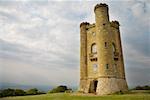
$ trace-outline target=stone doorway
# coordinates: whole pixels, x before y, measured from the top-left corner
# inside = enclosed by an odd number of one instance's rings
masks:
[[[98,82],[97,80],[94,80],[90,82],[90,86],[89,93],[96,93],[97,86]]]

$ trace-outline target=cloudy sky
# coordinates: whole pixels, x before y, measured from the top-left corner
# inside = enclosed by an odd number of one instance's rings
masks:
[[[56,86],[62,84],[70,86],[78,86],[79,82],[79,56],[80,50],[79,46],[80,41],[79,26],[81,22],[86,21],[93,23],[95,22],[93,9],[96,4],[101,2],[106,3],[109,5],[110,20],[118,20],[121,24],[120,28],[122,40],[126,73],[126,76],[129,87],[139,85],[143,85],[150,84],[150,4],[149,0],[112,0],[114,1],[108,0],[89,1],[65,0],[67,1],[60,0],[56,1],[46,0],[5,0],[0,0],[0,87],[2,87],[6,84],[27,85],[35,85]]]

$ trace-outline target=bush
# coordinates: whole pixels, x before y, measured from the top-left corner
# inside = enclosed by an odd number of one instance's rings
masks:
[[[18,89],[13,89],[7,88],[9,89],[0,90],[0,97],[14,96],[21,96],[25,95],[25,94],[24,90]]]
[[[2,90],[0,90],[0,97],[2,97]]]
[[[24,90],[18,89],[13,89],[7,88],[9,89],[0,90],[0,97],[14,96],[18,96],[31,95],[44,94],[45,94],[45,92],[39,91],[37,90],[39,89],[33,88],[34,89],[29,89],[29,90],[25,92]]]
[[[143,85],[143,90],[150,90],[150,86],[146,85],[144,87]]]
[[[25,94],[24,90],[19,89],[15,89],[15,96],[24,96],[26,93]]]
[[[26,94],[29,95],[34,95],[38,94],[38,89],[34,88],[32,89],[30,89],[26,91]]]
[[[13,89],[8,88],[8,89],[1,90],[1,97],[11,96],[15,96],[15,90]]]
[[[67,93],[72,93],[73,92],[72,89],[68,89],[64,92]]]
[[[120,90],[120,91],[113,93],[114,94],[120,95],[124,94],[124,92]]]
[[[47,94],[43,91],[39,91],[38,94]]]
[[[65,92],[67,89],[68,91],[67,86],[59,86],[55,88],[48,92],[49,93],[54,93]]]
[[[150,90],[150,86],[146,85],[144,86],[138,86],[133,89],[135,90]]]

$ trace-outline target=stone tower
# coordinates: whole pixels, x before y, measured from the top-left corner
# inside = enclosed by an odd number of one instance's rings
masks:
[[[97,4],[94,9],[95,15],[95,22],[97,23],[91,24],[87,22],[82,22],[80,25],[80,86],[79,90],[82,92],[87,93],[95,93],[99,95],[108,94],[110,94],[119,91],[127,91],[128,89],[125,77],[125,73],[124,66],[122,49],[121,42],[119,26],[119,22],[118,21],[114,21],[110,22],[109,19],[108,9],[108,5],[104,4],[100,3],[102,4]]]

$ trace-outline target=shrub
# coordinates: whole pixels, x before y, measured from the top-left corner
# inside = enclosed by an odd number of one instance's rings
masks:
[[[54,93],[65,92],[67,89],[68,91],[67,86],[59,86],[55,88],[48,92],[49,93]]]
[[[135,90],[142,90],[142,87],[141,86],[137,86],[136,88],[135,86]]]
[[[38,91],[38,94],[47,94],[43,91]]]
[[[150,90],[150,86],[146,85],[144,86],[137,86],[132,90]]]
[[[15,96],[24,96],[26,93],[25,94],[24,90],[19,89],[15,89]]]
[[[142,89],[146,90],[150,90],[150,86],[147,85],[142,87],[144,88]]]
[[[72,93],[73,92],[72,89],[68,89],[64,92],[67,93]]]
[[[113,93],[114,94],[120,95],[124,94],[124,92],[120,90],[120,91]]]
[[[32,89],[30,89],[26,91],[26,94],[29,95],[34,95],[38,94],[38,89],[34,88]]]
[[[44,94],[45,94],[45,92],[39,91],[37,91],[39,90],[35,88],[27,90],[26,93],[24,90],[18,89],[13,89],[7,88],[9,89],[0,90],[0,97],[14,96],[18,96],[31,95]]]
[[[2,97],[2,90],[0,90],[0,97]]]
[[[8,89],[1,90],[1,97],[11,96],[15,96],[15,90],[13,89],[8,88]]]

